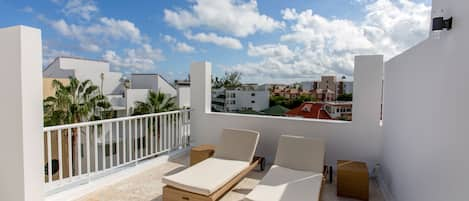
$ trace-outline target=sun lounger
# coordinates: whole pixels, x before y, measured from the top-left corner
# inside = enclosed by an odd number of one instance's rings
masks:
[[[216,146],[214,156],[196,164],[180,172],[173,175],[163,177],[163,181],[166,185],[163,189],[163,201],[213,201],[218,199],[233,187],[253,169],[257,166],[258,161],[252,161],[259,138],[259,132],[246,130],[228,129],[224,129],[222,134],[220,143]]]
[[[260,182],[246,197],[248,200],[259,201],[317,201],[320,197],[322,184],[324,180],[323,178],[325,146],[321,139],[315,139],[292,136],[281,136],[278,143],[276,158],[274,164],[269,171]]]

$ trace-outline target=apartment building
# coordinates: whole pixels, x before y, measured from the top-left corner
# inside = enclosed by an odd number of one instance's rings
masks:
[[[266,90],[259,90],[245,89],[239,88],[232,90],[227,90],[223,88],[219,89],[212,89],[212,110],[220,112],[237,112],[249,110],[256,111],[258,112],[263,110],[269,108],[269,102],[270,92]]]
[[[351,121],[352,119],[352,102],[327,102],[324,104],[324,108],[325,110],[329,115],[332,119],[343,120]]]
[[[339,81],[337,84],[337,95],[352,94],[353,92],[353,81]]]

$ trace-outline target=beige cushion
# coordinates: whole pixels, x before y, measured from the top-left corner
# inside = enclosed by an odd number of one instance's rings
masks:
[[[173,175],[163,177],[162,181],[166,184],[187,191],[204,195],[209,195],[216,191],[240,173],[249,166],[249,162],[229,160],[223,159],[213,158],[209,158],[205,160],[180,172]]]
[[[319,200],[322,181],[322,174],[320,173],[293,170],[275,165],[273,165],[269,171],[260,182],[246,197],[247,199],[257,201],[315,201]]]
[[[277,150],[276,157],[274,164],[296,170],[309,171],[313,172],[322,173],[323,169],[325,150],[325,144],[323,140],[319,138],[308,138],[296,136],[291,136],[283,135],[279,138]]]
[[[224,129],[222,133],[220,143],[216,146],[214,156],[216,158],[220,158],[234,160],[250,162],[253,158],[259,138],[259,132],[255,131],[234,129]]]

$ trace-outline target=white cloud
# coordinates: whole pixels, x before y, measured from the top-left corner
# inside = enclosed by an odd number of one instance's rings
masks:
[[[45,66],[45,67],[51,63],[56,57],[63,56],[69,56],[73,55],[72,53],[64,50],[59,50],[48,47],[50,46],[46,43],[48,42],[46,40],[43,46],[43,66]]]
[[[93,0],[69,0],[65,5],[62,11],[65,15],[70,16],[77,16],[85,20],[90,20],[93,15],[98,12],[98,8]],[[55,3],[60,3],[57,1],[52,1]]]
[[[178,52],[185,53],[190,53],[195,52],[195,48],[191,46],[184,42],[177,42],[179,41],[175,38],[169,35],[163,35],[162,37],[164,41],[170,44],[172,49]]]
[[[153,48],[148,44],[143,44],[142,48],[136,49],[125,49],[122,55],[120,55],[116,52],[112,50],[107,50],[102,56],[103,59],[111,63],[111,65],[117,69],[122,70],[133,72],[142,72],[152,70],[156,67],[156,62],[161,61],[165,59],[162,50]]]
[[[178,42],[177,44],[176,42],[175,50],[179,52],[190,53],[195,51],[195,48],[183,42]]]
[[[192,33],[188,32],[189,33],[185,33],[186,38],[193,40],[200,41],[198,42],[211,43],[220,46],[233,49],[242,49],[243,47],[240,41],[237,39],[231,37],[221,36],[216,35],[218,34],[212,33],[200,33],[193,35]]]
[[[98,22],[92,23],[86,25],[78,24],[68,24],[64,19],[56,20],[49,20],[42,16],[38,18],[47,23],[61,35],[77,41],[79,42],[79,46],[83,50],[91,52],[97,52],[101,51],[100,45],[120,40],[128,41],[134,44],[142,45],[146,41],[146,37],[142,35],[139,29],[132,22],[125,20],[119,20],[111,18],[105,18],[107,17],[100,18]]]
[[[269,44],[265,45],[255,46],[251,43],[249,43],[248,46],[248,55],[250,56],[271,57],[275,57],[287,59],[290,59],[294,57],[294,53],[290,50],[288,46],[281,44]]]
[[[345,19],[329,19],[314,13],[310,10],[298,12],[294,9],[282,9],[283,18],[291,25],[287,33],[281,36],[280,40],[286,44],[270,44],[255,46],[249,43],[248,55],[262,58],[259,62],[244,63],[227,68],[228,71],[240,71],[249,81],[279,81],[290,82],[316,79],[322,74],[335,74],[352,76],[353,70],[354,56],[362,54],[384,54],[387,60],[423,40],[428,35],[430,12],[431,8],[423,4],[404,0],[395,1],[385,0],[378,0],[371,3],[365,4],[366,17],[362,22],[355,22]],[[294,51],[285,45],[296,46]]]
[[[172,10],[164,9],[164,20],[171,25],[179,29],[184,30],[194,27],[205,27],[214,30],[234,35],[234,36],[243,37],[259,32],[271,32],[277,29],[284,27],[284,24],[264,14],[260,14],[255,0],[246,1],[230,0],[194,0],[195,4],[188,10],[180,9]]]

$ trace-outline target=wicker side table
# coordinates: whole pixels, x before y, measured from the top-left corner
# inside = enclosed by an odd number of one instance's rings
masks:
[[[190,156],[190,164],[191,166],[208,158],[212,156],[214,156],[213,155],[215,151],[215,146],[213,145],[205,144],[207,145],[202,145],[196,146],[191,149]]]
[[[354,198],[366,201],[368,201],[369,197],[369,191],[368,168],[365,162],[338,160],[337,163],[337,195],[341,196]]]

